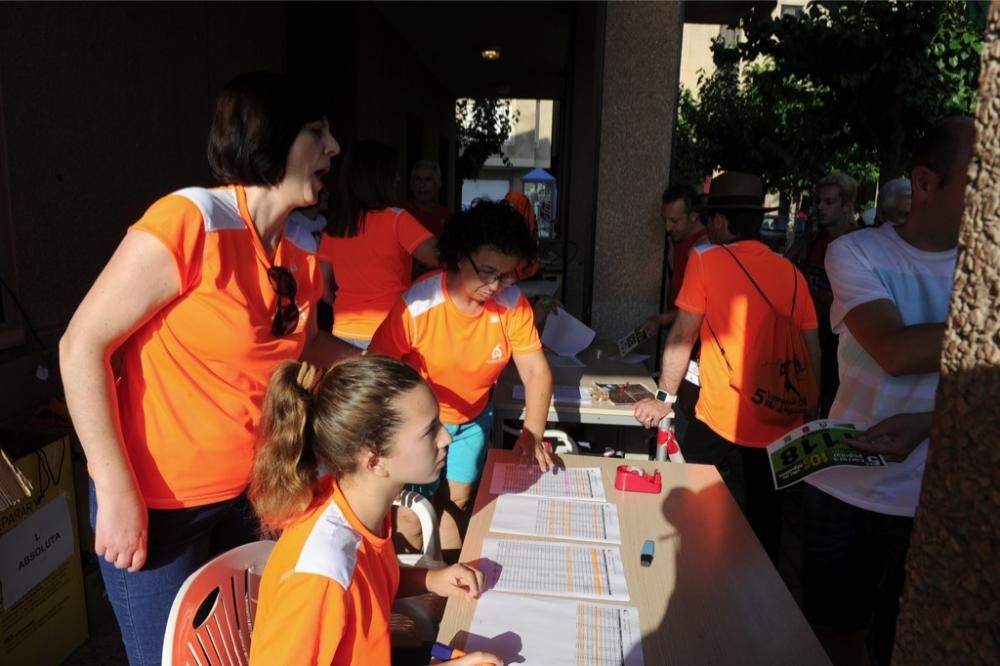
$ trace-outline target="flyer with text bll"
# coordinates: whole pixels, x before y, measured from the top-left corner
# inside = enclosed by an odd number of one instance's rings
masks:
[[[884,466],[885,462],[881,455],[867,453],[850,447],[845,441],[845,436],[861,432],[865,428],[855,423],[823,419],[805,424],[787,433],[767,447],[773,482],[776,489],[786,488],[823,469],[836,466]]]

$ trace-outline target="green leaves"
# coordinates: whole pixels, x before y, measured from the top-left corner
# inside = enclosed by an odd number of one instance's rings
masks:
[[[952,113],[972,111],[977,98],[979,61],[983,31],[976,21],[979,14],[960,1],[928,2],[893,0],[886,2],[856,1],[811,1],[798,20],[774,19],[762,6],[754,5],[740,23],[746,39],[735,50],[719,43],[712,45],[718,71],[701,81],[697,97],[682,94],[678,117],[678,139],[675,148],[676,177],[692,182],[717,169],[739,168],[760,173],[769,185],[793,196],[808,188],[826,171],[839,168],[861,179],[868,177],[892,178],[904,173],[915,142],[936,119]]]
[[[457,99],[455,111],[456,131],[460,154],[457,166],[459,180],[475,178],[486,160],[497,154],[506,166],[512,165],[502,150],[503,143],[510,137],[514,125],[518,118],[517,112],[512,112],[510,100],[489,98],[478,99]]]

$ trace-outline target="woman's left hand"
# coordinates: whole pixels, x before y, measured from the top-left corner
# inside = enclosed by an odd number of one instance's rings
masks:
[[[515,443],[513,449],[520,462],[524,464],[530,464],[537,461],[540,471],[545,472],[554,466],[550,449],[546,445],[543,438],[537,437],[528,430],[522,430]]]
[[[428,570],[426,578],[426,586],[428,591],[444,597],[461,597],[469,600],[479,598],[484,582],[484,574],[480,571],[462,563],[432,570]]]

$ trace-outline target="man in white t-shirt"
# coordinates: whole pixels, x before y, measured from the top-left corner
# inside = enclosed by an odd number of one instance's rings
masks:
[[[810,476],[803,494],[805,612],[835,664],[889,664],[913,516],[918,503],[927,451],[927,436],[938,382],[941,347],[949,306],[974,133],[972,118],[955,116],[937,123],[919,145],[912,174],[912,209],[906,223],[861,230],[832,242],[826,256],[826,267],[834,293],[830,324],[840,337],[838,352],[840,383],[829,417],[876,425],[858,440],[858,447],[885,454],[888,464],[878,468],[836,467]]]

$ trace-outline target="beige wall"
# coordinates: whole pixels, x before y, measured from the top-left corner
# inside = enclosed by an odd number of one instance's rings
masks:
[[[597,200],[592,309],[592,325],[601,337],[616,338],[660,309],[660,292],[665,236],[659,217],[660,196],[668,180],[671,142],[677,97],[681,31],[680,8],[676,3],[639,2],[635,3],[608,3],[607,7]]]

